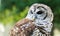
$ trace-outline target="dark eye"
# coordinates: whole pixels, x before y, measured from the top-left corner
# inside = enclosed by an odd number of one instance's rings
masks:
[[[44,12],[42,11],[38,11],[37,14],[42,14]]]
[[[31,13],[32,14],[33,14],[32,10]]]

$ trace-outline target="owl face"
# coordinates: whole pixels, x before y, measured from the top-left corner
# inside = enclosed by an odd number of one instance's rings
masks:
[[[33,13],[35,17],[35,19],[39,19],[43,20],[46,16],[47,11],[42,7],[40,6],[36,6],[34,12],[31,11],[31,13]]]
[[[53,19],[53,14],[51,10],[47,5],[41,4],[35,3],[37,4],[33,4],[30,8],[28,12],[28,15],[27,15],[29,19],[33,19],[31,20],[35,19],[39,19],[43,20],[52,21]]]

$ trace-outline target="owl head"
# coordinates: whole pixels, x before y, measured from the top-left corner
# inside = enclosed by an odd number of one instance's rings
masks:
[[[34,19],[38,19],[42,20],[51,21],[49,22],[53,21],[53,15],[52,11],[50,7],[44,4],[43,4],[36,3],[32,5],[29,10],[26,18],[33,20]]]

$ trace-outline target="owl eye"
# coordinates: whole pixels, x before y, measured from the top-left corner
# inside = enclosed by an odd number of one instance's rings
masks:
[[[42,11],[38,11],[37,14],[42,14],[44,12]]]
[[[33,14],[32,10],[31,13],[32,14]]]

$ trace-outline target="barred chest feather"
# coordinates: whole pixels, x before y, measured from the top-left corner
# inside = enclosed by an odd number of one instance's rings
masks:
[[[30,36],[51,36],[51,34],[45,34],[41,32],[38,28],[34,28],[36,29],[34,30],[32,35]]]

